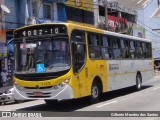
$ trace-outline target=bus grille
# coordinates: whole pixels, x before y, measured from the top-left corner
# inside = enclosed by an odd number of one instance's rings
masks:
[[[35,96],[33,92],[28,92],[30,93],[26,93],[28,97],[33,98],[46,98],[51,97],[51,93],[50,92],[46,93],[43,93],[42,96]]]

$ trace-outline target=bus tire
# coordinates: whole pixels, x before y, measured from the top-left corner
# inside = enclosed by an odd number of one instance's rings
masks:
[[[98,81],[94,81],[91,88],[91,95],[89,99],[90,99],[90,103],[97,103],[99,100],[101,92],[100,87],[100,85]]]
[[[43,100],[45,101],[47,105],[53,105],[57,103],[59,101],[55,100]]]
[[[138,73],[136,76],[136,90],[139,90],[137,91],[141,90],[142,86],[142,78],[140,74]]]

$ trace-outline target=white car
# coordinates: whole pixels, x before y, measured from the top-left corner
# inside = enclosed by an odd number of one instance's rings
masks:
[[[17,103],[23,102],[23,100],[15,100],[14,95],[14,88],[9,89],[7,92],[6,92],[0,95],[0,106],[3,102],[5,104],[7,102],[13,102],[13,101]]]

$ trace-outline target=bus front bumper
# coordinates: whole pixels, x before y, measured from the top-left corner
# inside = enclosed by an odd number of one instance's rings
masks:
[[[38,99],[53,100],[60,100],[73,99],[73,90],[71,86],[67,84],[65,87],[56,89],[56,90],[52,88],[40,89],[33,89],[23,88],[23,90],[21,90],[14,86],[14,95],[16,100],[34,100]]]

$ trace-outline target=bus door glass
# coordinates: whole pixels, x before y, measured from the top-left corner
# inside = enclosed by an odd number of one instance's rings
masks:
[[[86,52],[85,37],[85,33],[83,32],[77,31],[73,31],[72,34],[72,39],[71,37],[72,41],[72,55],[73,59],[72,57],[73,66],[73,70],[75,74],[79,72],[82,68],[85,62],[86,58]]]

